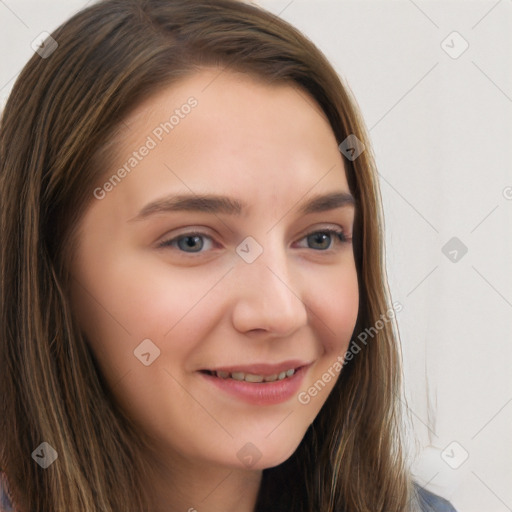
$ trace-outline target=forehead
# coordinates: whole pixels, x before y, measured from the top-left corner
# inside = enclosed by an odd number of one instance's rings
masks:
[[[153,199],[160,193],[167,192],[225,193],[257,199],[278,201],[285,194],[298,198],[314,188],[315,193],[335,188],[348,191],[342,158],[332,129],[324,113],[312,97],[296,85],[288,83],[270,84],[246,74],[210,68],[206,68],[160,91],[139,105],[125,121],[123,129],[115,144],[115,163],[110,172],[122,167],[131,159],[136,164],[114,193],[122,190],[127,199],[141,207],[144,200]],[[133,154],[145,145],[153,147],[142,158]]]

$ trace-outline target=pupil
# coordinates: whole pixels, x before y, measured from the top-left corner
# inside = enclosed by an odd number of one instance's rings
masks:
[[[329,235],[325,233],[318,233],[320,234],[312,235],[315,241],[315,243],[322,243],[322,241],[325,241],[329,242],[329,239],[326,237],[329,237]],[[327,244],[327,245],[328,246],[330,244]],[[325,247],[326,246],[322,247],[325,248]],[[323,237],[323,240],[322,239]]]
[[[188,236],[183,238],[182,240],[185,240],[185,248],[193,249],[195,244],[196,246],[200,240],[200,237],[196,235],[192,236]],[[202,246],[200,243],[198,247],[197,246],[197,251],[193,251],[196,252],[200,250],[201,250]]]

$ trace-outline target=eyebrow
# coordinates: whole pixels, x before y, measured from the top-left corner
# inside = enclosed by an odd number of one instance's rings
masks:
[[[156,214],[183,211],[188,211],[224,214],[239,216],[247,209],[247,204],[236,199],[226,196],[208,194],[200,195],[178,195],[166,197],[152,202],[143,207],[137,215],[129,220],[130,222],[143,220]],[[298,213],[304,215],[323,212],[345,207],[350,207],[354,208],[356,204],[355,198],[349,192],[341,191],[315,196],[309,201],[302,205]]]

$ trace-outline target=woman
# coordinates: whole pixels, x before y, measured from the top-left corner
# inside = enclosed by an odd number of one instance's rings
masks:
[[[260,8],[230,0],[105,0],[84,10],[57,29],[43,47],[52,49],[32,57],[17,80],[3,114],[0,138],[1,171],[2,287],[0,341],[2,363],[1,466],[4,472],[5,499],[18,510],[91,511],[365,511],[454,510],[447,502],[416,486],[407,469],[401,443],[399,399],[400,371],[398,347],[382,261],[383,237],[377,177],[364,125],[351,96],[321,52],[293,27]],[[364,346],[354,338],[371,327],[377,332]]]

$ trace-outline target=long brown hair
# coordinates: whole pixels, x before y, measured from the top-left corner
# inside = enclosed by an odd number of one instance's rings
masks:
[[[376,170],[363,120],[349,90],[320,51],[294,27],[263,9],[233,0],[104,0],[79,12],[51,34],[59,46],[47,59],[34,54],[19,75],[3,112],[0,128],[1,267],[0,347],[2,400],[0,412],[1,466],[8,476],[11,492],[20,511],[126,512],[147,510],[149,500],[139,482],[150,471],[141,453],[148,446],[144,437],[115,404],[70,310],[67,260],[73,248],[74,228],[91,199],[94,185],[108,169],[113,139],[123,120],[143,99],[208,65],[242,71],[271,83],[287,83],[308,92],[324,110],[339,144],[353,133],[367,148],[356,160],[345,158],[348,185],[356,200],[353,246],[360,291],[359,313],[350,349],[358,333],[374,326],[385,312],[392,308],[385,276],[383,222]],[[345,365],[335,387],[295,453],[282,465],[264,471],[257,510],[319,512],[408,511],[414,491],[402,449],[399,394],[401,377],[397,330],[392,322],[386,322],[357,356]],[[58,452],[58,461],[42,471],[30,455],[45,440]]]

